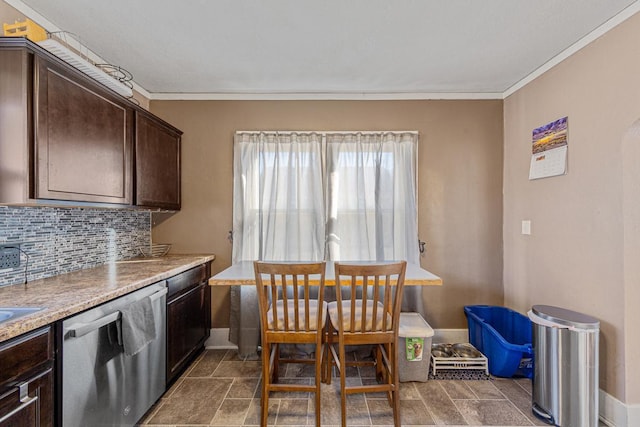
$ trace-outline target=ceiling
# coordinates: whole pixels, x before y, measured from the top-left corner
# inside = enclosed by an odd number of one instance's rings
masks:
[[[638,10],[638,1],[626,0],[221,0],[120,0],[98,1],[74,0],[5,0],[10,4],[48,29],[62,29],[79,35],[83,44],[110,63],[121,66],[133,74],[136,84],[151,98],[191,99],[197,96],[219,98],[277,96],[356,98],[379,97],[399,98],[453,96],[500,97],[567,50],[575,50]]]

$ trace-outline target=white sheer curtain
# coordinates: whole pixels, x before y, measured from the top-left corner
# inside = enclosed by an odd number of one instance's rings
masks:
[[[332,260],[406,260],[411,263],[419,263],[416,210],[416,174],[415,167],[417,144],[417,135],[413,133],[375,133],[327,134],[327,257]]]
[[[236,135],[234,150],[234,176],[233,263],[248,260],[278,260],[315,261],[324,259],[324,238],[325,234],[322,150],[322,135],[314,133],[296,134],[259,133],[255,134],[241,133]]]
[[[323,176],[323,144],[322,135],[314,133],[285,133],[262,132],[258,133],[237,133],[235,137],[234,154],[233,261],[273,260],[315,261],[324,259],[324,240],[325,234]],[[256,350],[259,339],[258,303],[255,288],[246,286],[231,287],[230,340],[238,345],[240,356],[256,357]]]
[[[335,261],[360,260],[406,260],[410,263],[419,264],[416,192],[416,167],[418,135],[414,133],[346,133],[327,135],[327,258]],[[402,310],[425,314],[421,286],[405,287]]]

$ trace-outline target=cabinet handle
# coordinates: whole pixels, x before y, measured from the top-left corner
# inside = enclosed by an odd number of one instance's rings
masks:
[[[20,395],[20,399],[21,405],[15,408],[11,411],[0,418],[0,423],[2,423],[9,419],[14,415],[19,412],[33,403],[38,400],[38,395],[31,397],[28,396],[28,390],[29,382],[24,382],[18,385]]]

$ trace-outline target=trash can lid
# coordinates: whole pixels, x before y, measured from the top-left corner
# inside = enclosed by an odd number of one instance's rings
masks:
[[[531,308],[533,313],[546,320],[557,323],[561,325],[583,329],[599,329],[599,321],[594,317],[581,313],[553,306],[543,305],[535,305]]]
[[[404,313],[400,313],[400,321],[398,333],[399,337],[410,338],[421,337],[425,338],[434,336],[434,331],[431,327],[422,317],[419,313],[409,312]]]

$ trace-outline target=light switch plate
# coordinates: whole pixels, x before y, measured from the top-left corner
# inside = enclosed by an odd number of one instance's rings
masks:
[[[522,220],[521,229],[521,233],[524,235],[531,235],[531,221],[529,220]]]

